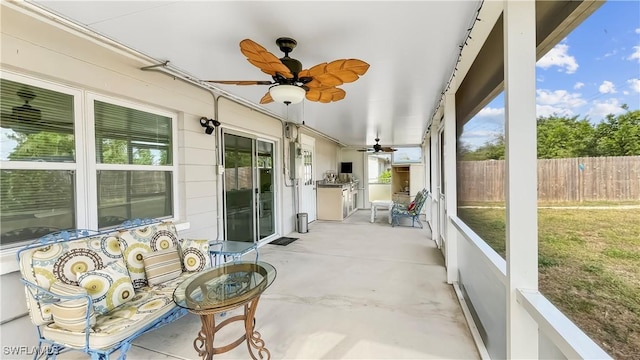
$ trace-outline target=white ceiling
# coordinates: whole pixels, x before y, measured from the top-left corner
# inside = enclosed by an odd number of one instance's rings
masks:
[[[480,1],[166,1],[36,1],[39,5],[153,58],[160,61],[169,60],[171,65],[201,80],[272,80],[269,76],[249,63],[239,49],[239,42],[247,37],[260,44],[279,58],[283,55],[274,42],[279,37],[293,37],[299,44],[290,55],[302,62],[303,70],[319,63],[345,58],[358,58],[371,64],[368,72],[356,82],[341,85],[347,94],[344,100],[326,104],[307,101],[287,107],[278,103],[262,105],[267,110],[291,121],[301,122],[347,145],[372,145],[377,134],[383,145],[402,145],[419,144],[450,77],[462,44],[480,6]],[[246,86],[218,85],[223,90],[257,104],[268,89],[267,85]]]

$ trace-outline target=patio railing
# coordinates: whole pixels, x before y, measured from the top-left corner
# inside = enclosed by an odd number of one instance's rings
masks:
[[[501,257],[458,217],[449,218],[457,230],[456,234],[449,234],[447,241],[458,240],[459,274],[459,286],[462,290],[464,298],[489,354],[493,358],[506,358],[506,318],[507,314],[506,299],[507,284],[506,261]],[[539,358],[553,358],[612,359],[609,355],[581,330],[543,295],[537,291],[517,289],[517,301],[539,326]]]

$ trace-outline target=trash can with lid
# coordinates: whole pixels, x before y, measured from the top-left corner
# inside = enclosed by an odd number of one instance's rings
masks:
[[[307,233],[308,231],[308,214],[306,213],[298,213],[297,216],[297,229],[299,233]]]

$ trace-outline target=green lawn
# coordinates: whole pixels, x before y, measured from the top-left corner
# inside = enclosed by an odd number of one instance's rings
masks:
[[[640,208],[628,209],[590,209],[586,206],[578,209],[542,208],[538,210],[539,238],[539,287],[541,292],[606,351],[616,359],[637,359],[640,353]],[[505,210],[498,208],[459,208],[458,215],[500,255],[505,257]],[[591,205],[610,205],[600,203]]]

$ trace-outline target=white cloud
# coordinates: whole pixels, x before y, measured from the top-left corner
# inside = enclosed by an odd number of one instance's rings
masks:
[[[618,99],[612,98],[601,102],[595,100],[592,106],[587,113],[589,117],[597,122],[598,121],[610,114],[616,115],[626,112],[620,105]]]
[[[575,83],[575,84],[573,88],[576,89],[582,89],[580,88],[584,87],[585,84],[582,82],[579,82]]]
[[[610,81],[606,81],[606,79],[599,87],[599,92],[603,94],[616,93],[615,85]]]
[[[636,28],[635,31],[636,34],[640,34],[640,28]]]
[[[605,59],[607,57],[613,56],[617,54],[617,49],[614,49],[614,50],[608,53],[605,53],[604,55]]]
[[[631,79],[627,80],[627,82],[632,90],[636,92],[640,92],[640,79],[636,79],[638,78],[634,79]]]
[[[546,54],[537,62],[536,66],[547,69],[553,66],[558,66],[560,69],[557,71],[563,71],[569,74],[575,73],[579,66],[574,56],[568,54],[569,46],[565,43],[559,43]]]
[[[635,46],[633,47],[634,51],[627,59],[628,60],[632,60],[637,59],[639,63],[640,61],[640,46]]]
[[[565,90],[557,90],[553,91],[544,89],[539,89],[536,91],[537,95],[537,103],[544,105],[561,105],[572,108],[582,106],[587,102],[580,97],[583,96],[579,93],[570,93]]]
[[[486,117],[504,115],[504,111],[505,111],[504,107],[500,108],[497,108],[485,107],[476,115],[482,117]]]
[[[568,116],[576,115],[573,110],[588,103],[581,97],[583,96],[579,93],[571,93],[565,90],[557,90],[553,91],[544,89],[538,89],[536,99],[537,104],[536,109],[537,116],[549,116],[553,115]]]

